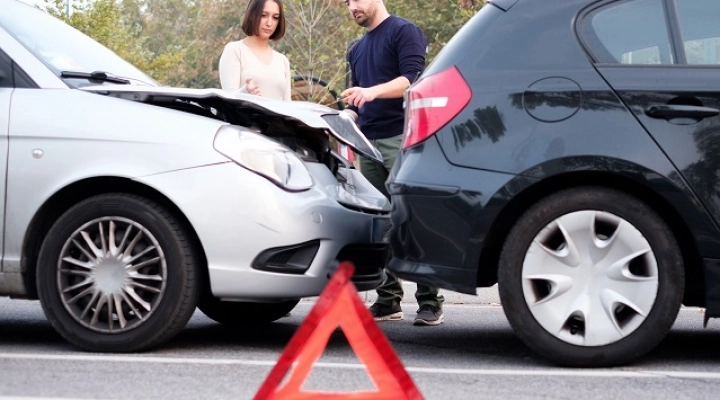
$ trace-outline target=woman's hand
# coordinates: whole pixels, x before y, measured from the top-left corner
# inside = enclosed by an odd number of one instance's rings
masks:
[[[260,96],[261,92],[259,86],[255,84],[252,78],[249,78],[245,80],[246,85],[246,89],[249,94],[257,95]]]

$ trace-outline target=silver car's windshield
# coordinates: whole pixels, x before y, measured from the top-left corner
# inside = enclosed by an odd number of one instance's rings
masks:
[[[16,0],[0,0],[0,27],[16,39],[70,86],[74,87],[98,84],[98,79],[92,82],[85,78],[79,77],[77,73],[89,74],[99,72],[114,76],[125,78],[132,83],[158,85],[153,79],[108,49],[82,33],[43,11]]]

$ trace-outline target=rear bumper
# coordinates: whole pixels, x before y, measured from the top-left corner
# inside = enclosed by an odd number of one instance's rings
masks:
[[[409,261],[393,256],[387,268],[395,275],[400,278],[419,283],[463,293],[476,295],[476,270],[471,270],[464,268],[454,268],[445,266],[431,265],[415,261]]]
[[[388,235],[393,257],[387,268],[401,278],[463,293],[475,294],[478,286],[478,274],[481,268],[485,269],[482,273],[495,274],[496,265],[479,265],[480,256],[489,230],[502,207],[502,200],[495,197],[514,175],[458,167],[447,162],[436,140],[430,139],[420,145],[400,152],[387,185],[391,198],[391,213],[392,227]]]
[[[459,189],[431,187],[417,184],[410,186],[394,182],[389,184],[391,196],[392,209],[391,214],[392,226],[389,237],[393,257],[388,267],[398,277],[416,282],[469,294],[476,294],[479,247],[468,246],[474,231],[470,215],[471,211],[463,203]],[[458,207],[447,207],[455,203]]]

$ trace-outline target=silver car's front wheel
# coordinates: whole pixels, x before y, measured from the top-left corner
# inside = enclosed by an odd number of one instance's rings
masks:
[[[159,344],[175,335],[183,328],[195,309],[199,295],[198,258],[182,224],[164,207],[146,198],[124,194],[106,194],[89,198],[68,209],[54,224],[45,237],[39,254],[37,272],[38,292],[44,311],[56,330],[71,343],[88,350],[125,352],[145,349]]]
[[[678,312],[684,286],[684,278],[680,251],[669,229],[658,215],[637,199],[614,190],[596,187],[584,187],[564,191],[543,199],[525,213],[511,231],[502,252],[498,277],[501,300],[509,320],[515,331],[531,348],[560,363],[575,366],[603,366],[621,364],[640,356],[656,345],[669,330]]]
[[[145,227],[127,218],[115,217],[101,217],[89,221],[70,235],[65,242],[59,256],[57,267],[57,283],[62,302],[69,314],[79,323],[89,329],[107,333],[117,333],[132,329],[149,320],[163,297],[166,288],[167,272],[167,262],[162,248],[152,233]]]

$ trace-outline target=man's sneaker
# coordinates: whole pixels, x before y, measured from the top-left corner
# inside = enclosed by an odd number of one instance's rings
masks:
[[[400,304],[398,303],[393,304],[392,306],[378,303],[374,303],[369,309],[370,312],[374,318],[375,321],[396,321],[403,320],[403,313]]]
[[[428,304],[421,305],[417,313],[417,315],[414,321],[414,325],[422,325],[435,326],[441,324],[444,320],[444,314],[442,310],[432,305]]]

